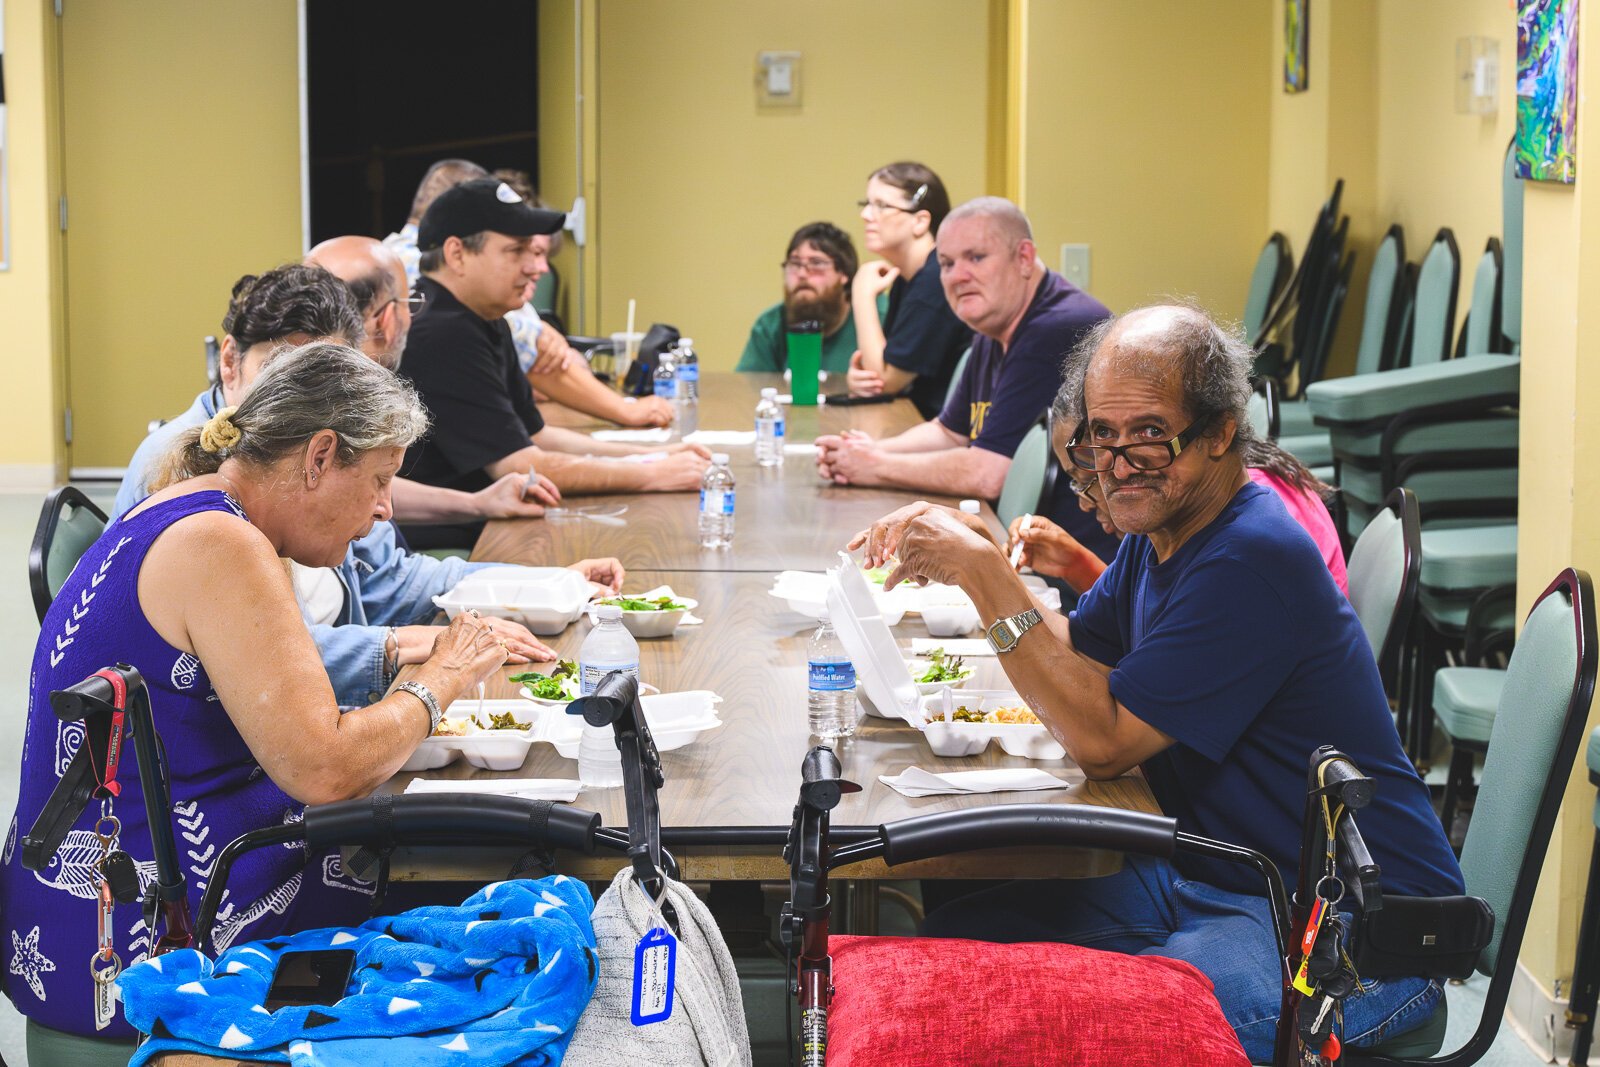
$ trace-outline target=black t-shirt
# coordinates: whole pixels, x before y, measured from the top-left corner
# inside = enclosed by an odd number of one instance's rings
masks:
[[[531,387],[521,371],[509,328],[502,317],[487,321],[465,306],[444,286],[424,276],[417,287],[426,297],[425,309],[414,319],[400,372],[413,383],[432,417],[428,433],[408,450],[403,474],[417,482],[472,492],[491,484],[485,467],[530,445],[530,437],[545,425],[534,402]],[[417,547],[471,547],[482,527],[481,523],[450,526],[405,525],[407,537]]]
[[[918,375],[907,394],[925,419],[935,418],[941,410],[956,364],[972,341],[972,331],[954,315],[944,294],[936,255],[930,252],[922,267],[911,278],[899,277],[890,288],[889,308],[883,322],[886,344],[883,358],[887,364]]]

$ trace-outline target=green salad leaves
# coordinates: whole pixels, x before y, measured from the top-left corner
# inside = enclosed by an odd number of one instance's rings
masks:
[[[571,660],[562,660],[549,675],[531,671],[509,675],[509,681],[524,685],[534,697],[549,700],[573,700],[579,695],[577,664]]]
[[[623,595],[615,597],[597,600],[597,604],[618,606],[624,611],[647,612],[685,610],[688,606],[669,597],[652,598],[648,599]]]
[[[918,683],[956,682],[969,677],[973,672],[973,668],[965,666],[961,657],[946,656],[942,648],[934,648],[927,652],[926,657],[929,662],[929,667],[922,675],[915,678]]]

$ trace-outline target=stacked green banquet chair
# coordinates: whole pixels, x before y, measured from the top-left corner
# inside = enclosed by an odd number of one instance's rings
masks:
[[[57,488],[46,496],[30,549],[28,563],[30,587],[38,618],[42,622],[52,602],[83,554],[99,537],[109,523],[107,515],[77,488],[69,485]]]
[[[1329,276],[1337,276],[1344,261],[1344,246],[1349,220],[1340,214],[1343,179],[1336,181],[1332,193],[1319,210],[1301,260],[1255,332],[1256,376],[1275,378],[1284,396],[1295,396],[1305,387],[1307,367],[1316,365],[1316,344],[1325,331],[1327,312],[1326,301],[1335,286]]]
[[[1490,236],[1475,268],[1469,312],[1457,337],[1456,357],[1472,353],[1503,352],[1510,351],[1501,333],[1503,266],[1503,248],[1498,238]]]
[[[1270,309],[1279,298],[1293,271],[1293,257],[1283,233],[1273,232],[1259,253],[1251,278],[1242,323],[1247,342],[1254,345],[1260,333]]]
[[[1409,305],[1410,289],[1408,280],[1403,227],[1397,224],[1391,226],[1377,245],[1369,277],[1355,367],[1357,376],[1392,369],[1396,362],[1400,331]],[[1328,430],[1315,424],[1308,402],[1302,399],[1280,403],[1279,444],[1309,466],[1325,481],[1333,481],[1332,448]]]
[[[1008,528],[1012,521],[1027,513],[1040,513],[1048,510],[1058,466],[1054,464],[1047,426],[1042,420],[1027,432],[1014,454],[995,507],[996,514],[1002,525]]]

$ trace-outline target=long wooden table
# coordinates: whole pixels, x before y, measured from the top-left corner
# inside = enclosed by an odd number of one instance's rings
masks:
[[[851,532],[915,497],[907,492],[826,487],[816,477],[809,457],[791,456],[781,469],[760,470],[748,449],[729,449],[739,489],[734,547],[726,552],[701,552],[694,536],[697,501],[693,494],[587,498],[579,503],[626,502],[625,528],[591,522],[500,521],[489,525],[474,558],[537,564],[561,563],[585,556],[617,555],[629,569],[628,592],[666,585],[698,601],[703,626],[681,627],[673,638],[641,641],[641,678],[665,691],[712,689],[720,695],[723,726],[682,749],[663,754],[666,783],[660,795],[664,833],[688,879],[781,879],[788,875],[776,847],[727,844],[730,832],[781,834],[792,818],[802,758],[812,743],[806,721],[805,644],[817,625],[767,594],[777,568],[822,569],[831,564]],[[981,756],[947,760],[934,755],[916,730],[903,723],[868,717],[854,737],[837,745],[845,776],[863,786],[832,813],[835,827],[869,826],[928,812],[1010,803],[1089,804],[1157,811],[1144,780],[1134,776],[1090,783],[1070,760],[1031,761],[1005,755],[995,743]],[[895,868],[895,877],[1081,876],[1114,870],[1117,858],[1090,851],[1012,851],[950,857]],[[1075,784],[1070,789],[1045,792],[906,798],[878,780],[913,765],[936,771],[1037,765]],[[817,434],[856,426],[877,434],[895,432],[919,421],[908,401],[886,405],[789,410],[790,443],[808,442]],[[502,850],[428,849],[397,852],[391,863],[396,878],[481,879],[503,876],[509,853]],[[699,423],[707,429],[741,429],[750,423],[761,377],[706,374]],[[576,778],[576,763],[537,743],[522,768],[500,777]],[[576,804],[599,811],[606,825],[626,824],[622,792],[615,789],[581,791]],[[564,658],[574,658],[590,625],[583,620],[548,641]],[[976,657],[973,687],[1008,687],[997,659]],[[435,778],[496,777],[460,762],[425,774]],[[598,859],[565,868],[585,878],[615,870],[616,860]],[[903,640],[927,634],[918,617],[910,615],[895,631]],[[850,868],[853,878],[887,877],[888,870],[876,862]],[[516,695],[503,673],[490,687],[489,697]],[[413,776],[402,773],[385,790],[401,793]]]

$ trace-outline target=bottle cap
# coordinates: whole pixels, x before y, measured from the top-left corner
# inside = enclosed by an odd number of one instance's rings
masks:
[[[712,462],[717,465],[727,465],[729,462],[729,454],[719,452],[712,455]]]
[[[762,398],[775,398],[777,395],[777,389],[773,387],[762,388],[760,394]]]
[[[622,615],[622,608],[618,605],[613,605],[602,604],[596,606],[595,612],[595,616],[598,621],[617,621],[621,619]]]
[[[979,514],[981,511],[981,502],[975,499],[965,499],[960,502],[959,507],[960,511],[970,514]]]

